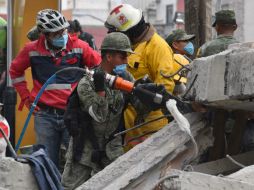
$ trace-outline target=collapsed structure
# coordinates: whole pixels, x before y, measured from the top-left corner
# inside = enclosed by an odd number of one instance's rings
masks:
[[[199,164],[200,159],[209,147],[213,146],[213,137],[212,129],[202,113],[190,113],[185,115],[190,124],[190,128],[198,146],[198,154],[194,154],[195,150],[192,142],[190,136],[179,128],[179,123],[173,121],[142,143],[138,145],[112,163],[76,189],[82,190],[113,189],[135,189],[139,190],[146,189],[202,189],[216,190],[222,189],[229,190],[240,189],[245,190],[254,189],[254,181],[253,183],[254,171],[253,166],[247,167],[237,172],[242,167],[253,164],[254,156],[254,152],[248,152],[234,156],[234,159],[243,164],[233,163],[230,159],[226,158],[210,162]],[[199,102],[208,106],[224,109],[235,109],[240,110],[253,111],[254,83],[254,45],[251,43],[239,44],[231,45],[228,50],[216,55],[211,56],[194,60],[192,64],[192,70],[189,77],[189,91],[185,98],[189,100]],[[10,188],[10,181],[15,181],[16,176],[11,172],[17,170],[19,164],[11,164],[12,170],[6,168],[15,160],[8,158],[3,158],[0,162],[0,188]],[[19,179],[17,183],[24,183],[22,188],[29,189],[36,189],[36,183],[32,176],[27,177],[31,172],[27,165],[21,170],[27,174],[17,176],[24,179]],[[13,185],[11,189],[21,189],[19,185]],[[216,176],[222,174],[227,176]]]

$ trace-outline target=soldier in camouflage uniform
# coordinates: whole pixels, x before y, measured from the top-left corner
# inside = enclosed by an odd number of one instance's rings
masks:
[[[199,51],[196,57],[205,57],[219,53],[227,49],[228,45],[239,42],[233,37],[234,32],[237,28],[236,20],[235,18],[235,14],[233,10],[221,10],[215,13],[215,20],[212,26],[214,27],[217,33],[217,38],[206,43],[201,46]],[[214,142],[214,146],[210,149],[209,156],[209,160],[216,160],[224,157],[226,153],[233,154],[230,151],[232,146],[229,141],[227,143],[228,137],[226,140],[222,134],[226,134],[227,138],[231,133],[234,128],[235,122],[237,118],[237,114],[220,109],[216,109],[215,111],[209,113],[212,121],[212,125],[214,128],[214,135],[215,139]],[[228,152],[226,152],[225,146],[226,142],[228,145]]]
[[[235,18],[235,14],[233,10],[222,10],[215,13],[215,21],[212,26],[214,27],[217,33],[217,38],[211,41],[207,42],[201,46],[199,51],[197,55],[199,57],[204,57],[216,54],[221,52],[227,49],[229,44],[238,43],[238,42],[233,36],[234,32],[237,28],[236,20]]]
[[[101,50],[102,59],[101,66],[95,69],[95,72],[92,79],[90,75],[85,74],[79,83],[77,89],[82,111],[86,112],[91,116],[92,120],[91,122],[95,137],[101,150],[98,150],[104,153],[100,155],[99,161],[95,161],[94,158],[95,149],[92,142],[87,138],[84,137],[84,146],[81,158],[78,162],[75,162],[72,157],[73,147],[73,139],[71,139],[67,154],[67,159],[62,178],[62,182],[65,190],[73,189],[79,186],[87,180],[94,174],[101,170],[117,158],[124,153],[122,146],[122,140],[121,136],[109,139],[118,128],[124,106],[124,98],[123,93],[118,90],[113,90],[108,87],[104,80],[104,72],[114,74],[115,67],[123,64],[127,64],[127,59],[128,53],[132,53],[130,42],[127,36],[122,33],[115,32],[107,35],[102,43]],[[133,80],[127,72],[128,79]]]

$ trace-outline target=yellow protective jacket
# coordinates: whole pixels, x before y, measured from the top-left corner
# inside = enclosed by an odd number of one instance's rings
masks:
[[[182,67],[181,65],[188,65],[189,63],[189,62],[183,55],[179,54],[174,54],[174,62],[173,66],[174,70],[174,73],[178,72]],[[180,77],[178,74],[173,76],[174,80],[184,83],[187,83],[187,78],[185,77]]]
[[[131,54],[128,58],[128,65],[127,69],[133,76],[136,80],[141,78],[148,74],[149,78],[154,82],[158,84],[163,84],[168,92],[172,93],[174,88],[174,81],[171,77],[170,79],[164,77],[159,73],[162,72],[167,75],[174,73],[173,66],[173,51],[163,39],[156,33],[154,28],[150,25],[149,30],[145,32],[142,36],[143,36],[133,47],[135,54]],[[157,131],[163,127],[168,123],[167,119],[162,119],[146,125],[138,129],[128,132],[125,137],[125,142],[127,145],[124,150],[128,150],[137,144],[143,141],[152,133]],[[145,116],[137,116],[135,109],[131,106],[129,104],[124,113],[125,123],[126,130],[132,127],[136,124],[154,119],[159,117],[163,115],[160,110],[151,112]]]

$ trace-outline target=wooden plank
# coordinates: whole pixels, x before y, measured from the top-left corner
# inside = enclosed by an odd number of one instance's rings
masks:
[[[231,134],[229,138],[228,149],[228,154],[231,155],[235,155],[239,153],[241,148],[242,140],[245,128],[246,128],[247,118],[247,113],[243,111],[235,111],[234,114],[236,119],[235,120],[235,125]]]
[[[221,109],[219,109],[215,111],[214,119],[213,123],[214,127],[213,135],[215,139],[214,142],[214,146],[210,149],[209,154],[209,161],[211,161],[219,159],[225,157],[225,131],[226,115],[226,111]]]

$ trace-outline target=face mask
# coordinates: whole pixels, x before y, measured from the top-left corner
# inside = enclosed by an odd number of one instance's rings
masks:
[[[126,70],[127,64],[123,64],[115,66],[116,67],[112,70],[116,73],[114,74],[120,75],[124,74],[124,73]]]
[[[183,50],[188,54],[191,55],[195,54],[194,53],[194,47],[192,43],[190,42],[188,43],[187,43]]]
[[[52,41],[52,45],[56,47],[60,47],[60,48],[65,46],[67,44],[68,38],[68,34],[64,34],[64,35],[58,38],[54,38]]]

